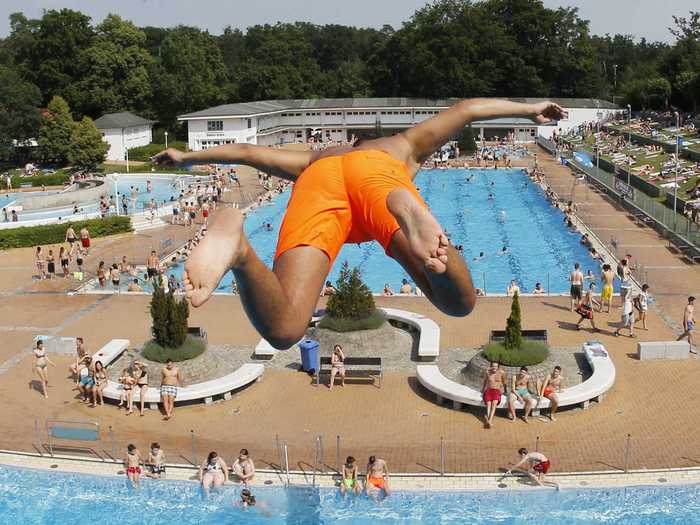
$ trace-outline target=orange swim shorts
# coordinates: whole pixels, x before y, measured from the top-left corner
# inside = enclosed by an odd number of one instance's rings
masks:
[[[299,177],[295,183],[280,231],[275,258],[290,249],[300,246],[313,246],[323,251],[333,263],[344,243],[358,243],[374,240],[380,243],[388,256],[392,237],[400,226],[387,207],[386,200],[389,193],[398,188],[404,188],[410,191],[422,205],[426,205],[412,182],[410,171],[405,163],[395,159],[385,152],[376,150],[357,150],[341,156],[323,158],[310,165]]]

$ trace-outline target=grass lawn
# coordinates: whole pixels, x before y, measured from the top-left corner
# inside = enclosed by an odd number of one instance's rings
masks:
[[[652,166],[652,173],[661,171],[664,164],[670,159],[670,155],[664,152],[660,152],[649,157],[644,150],[633,150],[631,154],[635,156],[636,161],[632,168],[632,173],[639,176],[639,170],[634,170],[635,166],[648,165]],[[593,163],[595,166],[595,138],[591,135],[581,142],[575,143],[575,149],[584,150],[590,154]],[[688,198],[687,193],[694,188],[698,178],[697,176],[692,176],[678,186],[678,197],[684,199]],[[658,185],[668,183],[673,181],[673,171],[663,179],[657,179],[653,181],[649,181],[647,176],[642,178],[653,184]],[[600,158],[614,164],[611,155],[602,154]],[[616,165],[626,169],[626,163]],[[659,197],[660,202],[665,201],[665,197]],[[673,192],[671,187],[666,190]],[[624,149],[622,153],[627,153]],[[600,144],[605,146],[605,143]]]

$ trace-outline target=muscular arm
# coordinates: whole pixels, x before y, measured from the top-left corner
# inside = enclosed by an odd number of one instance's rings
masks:
[[[313,160],[314,156],[312,151],[286,150],[248,144],[228,144],[200,151],[183,153],[177,150],[169,149],[158,154],[151,159],[155,164],[184,164],[234,163],[250,166],[275,176],[289,180],[294,181]]]
[[[505,117],[514,117],[529,118],[539,125],[562,118],[564,113],[561,107],[551,102],[545,102],[537,104],[526,104],[496,99],[465,99],[448,109],[408,130],[403,133],[412,150],[413,161],[421,164],[433,153],[471,122],[479,120],[487,120]]]

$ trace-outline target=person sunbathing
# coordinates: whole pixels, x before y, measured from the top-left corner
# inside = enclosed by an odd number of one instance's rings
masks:
[[[398,261],[427,298],[441,311],[451,316],[467,316],[475,306],[476,296],[467,265],[451,244],[412,182],[423,163],[470,122],[511,116],[529,118],[539,125],[563,118],[564,110],[553,102],[526,104],[494,99],[465,99],[437,115],[393,136],[357,142],[352,146],[334,146],[321,151],[293,151],[243,144],[228,144],[200,151],[185,153],[169,148],[151,159],[156,164],[194,164],[231,163],[248,165],[295,183],[280,231],[272,270],[268,269],[251,247],[243,231],[243,216],[240,210],[230,207],[219,212],[205,239],[194,249],[187,262],[183,279],[187,296],[194,308],[205,304],[224,274],[232,270],[237,281],[243,305],[253,325],[273,347],[289,348],[302,337],[308,325],[324,282],[343,244],[377,240],[388,255]]]

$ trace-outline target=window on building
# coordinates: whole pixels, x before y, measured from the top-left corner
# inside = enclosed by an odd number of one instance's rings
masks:
[[[219,131],[223,131],[223,121],[221,120],[209,120],[211,121],[207,121],[207,131],[212,132]]]
[[[252,128],[252,119],[248,118],[247,121],[247,128]]]

